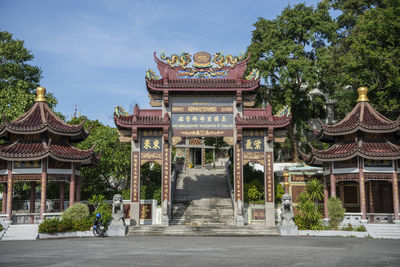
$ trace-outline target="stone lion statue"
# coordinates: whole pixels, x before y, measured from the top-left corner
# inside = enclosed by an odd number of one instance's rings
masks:
[[[125,220],[123,204],[123,199],[121,194],[117,194],[113,196],[112,213],[112,218],[111,225],[121,225],[125,226]]]
[[[291,196],[287,193],[282,196],[281,216],[281,224],[282,226],[287,225],[292,225],[294,226],[295,224],[293,220],[294,218],[292,201],[291,200]]]

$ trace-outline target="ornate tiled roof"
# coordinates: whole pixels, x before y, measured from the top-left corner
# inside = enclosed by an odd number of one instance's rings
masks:
[[[321,125],[321,130],[317,132],[317,138],[322,139],[327,136],[337,136],[351,134],[359,130],[364,132],[373,133],[389,133],[393,132],[400,131],[400,117],[394,121],[388,119],[378,112],[371,106],[369,102],[364,101],[362,102],[358,102],[354,108],[343,120],[336,124],[332,125],[327,125],[320,121]]]
[[[291,119],[291,115],[287,116],[276,116],[272,115],[272,109],[270,105],[265,108],[251,108],[243,110],[243,116],[237,115],[235,119],[237,126],[247,127],[256,126],[256,127],[265,126],[266,128],[271,127],[284,127],[289,124]]]
[[[322,162],[341,161],[350,159],[359,156],[363,158],[378,160],[387,160],[400,159],[400,147],[386,140],[364,140],[357,143],[353,141],[349,142],[343,142],[337,143],[333,145],[329,148],[325,150],[317,150],[313,148],[312,149],[311,155],[302,154],[303,158],[307,164],[317,164]]]
[[[94,146],[90,149],[86,150],[82,150],[65,143],[54,143],[49,145],[45,142],[37,141],[17,141],[13,143],[0,146],[0,159],[7,160],[38,160],[49,156],[57,160],[64,161],[75,162],[79,162],[83,164],[88,164],[93,163],[99,160],[99,155],[94,154]]]
[[[70,125],[60,120],[57,116],[51,109],[46,102],[36,102],[31,109],[13,122],[6,122],[2,125],[0,125],[0,136],[4,136],[7,132],[26,135],[29,134],[35,134],[44,132],[48,131],[57,135],[68,136],[73,137],[74,141],[83,140],[88,136],[88,132],[85,131],[83,125],[84,121],[78,125]]]
[[[169,126],[170,122],[170,119],[167,112],[163,118],[161,109],[139,109],[136,104],[133,115],[125,116],[117,116],[117,114],[114,114],[114,121],[118,128],[144,127],[158,127]]]
[[[183,91],[189,89],[196,89],[196,91],[205,91],[218,89],[222,89],[226,90],[233,89],[230,91],[235,91],[239,89],[249,90],[253,90],[259,87],[259,80],[250,80],[241,79],[240,81],[236,81],[232,79],[192,79],[170,80],[167,83],[164,78],[157,80],[151,80],[146,78],[146,83],[147,87],[151,90],[158,91],[162,91],[166,89],[170,91]]]

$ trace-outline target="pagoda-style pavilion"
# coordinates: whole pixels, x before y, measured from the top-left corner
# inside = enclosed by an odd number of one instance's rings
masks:
[[[323,176],[325,187],[324,201],[325,211],[325,218],[328,218],[327,203],[328,196],[337,197],[337,190],[347,212],[361,212],[361,222],[372,221],[382,221],[382,214],[389,214],[385,220],[392,221],[392,215],[395,221],[399,223],[399,198],[398,167],[400,156],[399,136],[400,132],[400,117],[394,121],[390,120],[379,113],[371,106],[367,97],[367,88],[362,86],[358,90],[359,96],[356,107],[341,121],[333,125],[327,125],[320,121],[321,129],[315,133],[322,142],[334,143],[329,149],[319,150],[312,147],[311,155],[302,155],[307,164],[324,166]],[[330,194],[327,190],[330,186]]]
[[[291,117],[288,109],[277,116],[273,115],[271,106],[256,109],[248,107],[254,106],[254,99],[260,83],[260,79],[258,70],[252,70],[248,76],[244,76],[249,58],[242,54],[237,57],[219,52],[212,57],[208,52],[199,52],[191,56],[187,53],[177,54],[166,56],[164,52],[159,59],[154,52],[154,58],[161,77],[157,76],[154,71],[148,70],[146,74],[146,84],[150,100],[150,105],[160,109],[140,109],[136,105],[132,116],[120,108],[117,108],[114,118],[122,142],[132,142],[131,211],[131,225],[139,225],[140,175],[140,166],[148,161],[159,162],[162,166],[162,224],[168,225],[172,203],[171,188],[171,152],[173,146],[186,147],[186,160],[189,156],[189,148],[184,144],[190,144],[204,137],[222,137],[229,146],[233,147],[234,185],[234,208],[236,225],[243,225],[243,165],[251,161],[259,163],[265,167],[265,221],[267,226],[275,226],[273,163],[273,151],[274,131],[278,128],[283,128],[290,123]],[[202,149],[202,158],[206,153]]]
[[[7,215],[7,221],[12,222],[13,184],[20,182],[31,182],[30,213],[35,213],[35,188],[37,183],[41,183],[40,221],[45,219],[46,207],[47,182],[60,182],[60,211],[64,209],[65,184],[69,182],[69,204],[73,205],[75,201],[80,202],[81,181],[80,170],[82,165],[95,163],[99,158],[94,152],[94,147],[88,150],[83,150],[73,147],[72,143],[85,140],[89,133],[84,129],[83,122],[79,125],[69,125],[59,119],[46,102],[45,88],[37,87],[35,103],[31,109],[13,122],[4,121],[4,125],[0,125],[0,137],[7,142],[0,146],[0,182],[4,184],[2,208],[2,213]]]

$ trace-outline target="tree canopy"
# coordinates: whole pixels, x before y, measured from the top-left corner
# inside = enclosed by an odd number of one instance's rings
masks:
[[[41,76],[41,69],[28,63],[33,60],[34,56],[28,49],[24,47],[24,41],[13,38],[12,34],[0,30],[0,113],[4,114],[7,120],[11,121],[24,113],[33,105],[35,96],[35,89],[39,84]],[[53,107],[58,103],[52,94],[47,94],[49,104]],[[0,121],[4,120],[0,117]]]

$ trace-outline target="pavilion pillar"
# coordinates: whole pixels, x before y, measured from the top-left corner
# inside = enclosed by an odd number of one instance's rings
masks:
[[[64,208],[65,194],[65,182],[63,181],[61,182],[60,183],[60,193],[59,200],[60,198],[60,203],[59,208],[60,206],[60,212],[64,211],[65,207]]]
[[[80,202],[81,200],[81,176],[79,175],[77,176],[76,177],[76,202]]]
[[[396,223],[400,224],[399,215],[399,197],[398,186],[399,188],[398,181],[398,162],[397,160],[393,160],[394,169],[392,182],[393,194],[393,201],[394,215],[394,219]]]
[[[131,203],[130,204],[130,226],[140,226],[140,204],[139,206],[140,198],[140,143],[137,137],[136,142],[134,134],[132,134],[131,151],[131,184],[130,188],[131,192],[130,199]]]
[[[369,193],[369,210],[371,214],[370,217],[370,221],[373,222],[374,220],[374,214],[373,216],[374,210],[373,193],[373,181],[369,181],[368,185]]]
[[[36,182],[32,181],[30,184],[31,188],[30,193],[30,213],[34,213],[35,211],[35,200],[36,202],[35,196]]]
[[[242,168],[243,164],[242,157],[242,146],[239,142],[234,145],[234,167],[233,171],[234,175],[234,189],[235,197],[234,195],[235,203],[235,222],[236,226],[244,226],[243,207],[243,185]]]
[[[359,157],[359,182],[360,200],[360,211],[362,214],[361,221],[365,223],[367,222],[366,211],[366,206],[365,187],[365,181],[364,174],[363,170],[364,162],[363,158]]]
[[[323,176],[324,190],[324,218],[327,219],[329,218],[328,205],[327,206],[329,196],[327,184],[327,176],[325,175]]]
[[[8,186],[7,185],[9,184],[5,183],[3,185],[3,192],[2,207],[2,214],[6,214],[7,210],[7,190]]]
[[[265,227],[275,227],[275,209],[274,186],[274,167],[273,169],[274,163],[273,142],[272,140],[268,141],[271,133],[268,129],[268,138],[266,135],[264,138],[265,161],[264,172],[265,182],[264,180],[265,192]]]
[[[75,202],[75,186],[76,182],[75,167],[75,163],[72,163],[72,172],[70,182],[69,202],[69,206],[73,206]]]
[[[7,186],[7,221],[11,222],[12,220],[12,209],[13,191],[13,181],[12,166],[12,162],[10,161],[8,161],[8,167]]]
[[[202,167],[204,170],[205,166],[205,149],[203,146],[201,149],[201,157]],[[204,144],[203,145],[204,147]]]
[[[331,194],[331,198],[336,198],[336,182],[335,175],[333,173],[334,164],[335,163],[331,162],[330,171],[330,180]]]
[[[47,158],[43,159],[42,160],[42,168],[41,187],[41,195],[40,214],[40,219],[42,222],[45,218],[46,209],[47,185]]]
[[[340,198],[343,205],[344,205],[344,184],[342,181],[339,186],[340,190]]]

